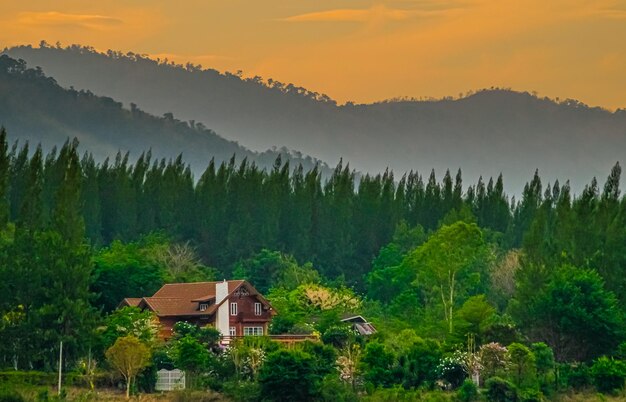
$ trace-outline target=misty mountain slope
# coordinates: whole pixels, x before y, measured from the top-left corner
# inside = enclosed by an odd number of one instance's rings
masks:
[[[82,149],[91,152],[100,160],[113,155],[119,150],[123,152],[130,151],[133,158],[150,148],[155,158],[173,158],[182,153],[186,163],[190,164],[197,178],[213,157],[218,162],[230,159],[234,154],[239,162],[245,157],[268,169],[273,164],[280,151],[253,152],[232,141],[226,140],[200,124],[190,124],[176,120],[172,114],[156,117],[140,110],[134,105],[129,109],[122,108],[122,104],[110,98],[97,96],[90,92],[64,89],[38,69],[28,69],[25,62],[14,60],[3,54],[0,58],[0,124],[6,128],[10,139],[42,144],[45,149],[61,145],[66,139],[75,137],[79,139]],[[282,152],[283,158],[291,159],[293,164],[302,163],[306,170],[318,162],[309,157]],[[327,175],[330,171],[327,165],[320,166]]]
[[[380,172],[388,166],[398,174],[413,169],[427,174],[434,167],[440,176],[446,168],[462,168],[466,182],[475,182],[479,175],[494,176],[502,171],[508,191],[519,193],[524,184],[538,168],[547,181],[571,179],[574,191],[579,191],[593,176],[604,177],[616,161],[626,162],[626,111],[611,112],[598,108],[591,108],[574,101],[558,103],[523,93],[504,90],[482,91],[458,100],[385,102],[363,105],[348,104],[340,106],[326,97],[300,88],[271,81],[268,86],[259,79],[244,79],[232,74],[221,74],[214,70],[200,70],[192,66],[185,68],[167,65],[133,54],[126,56],[119,53],[100,54],[91,49],[75,46],[67,49],[19,47],[7,50],[8,54],[25,59],[32,66],[41,66],[64,86],[85,89],[129,103],[133,102],[149,112],[160,115],[170,111],[182,119],[203,122],[227,138],[238,141],[254,149],[264,149],[276,145],[296,149],[334,164],[341,156],[359,171]]]

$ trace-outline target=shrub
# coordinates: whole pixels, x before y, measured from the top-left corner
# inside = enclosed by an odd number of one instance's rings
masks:
[[[603,356],[595,361],[591,368],[591,374],[594,384],[599,391],[605,393],[609,393],[624,387],[624,383],[626,376],[626,365],[623,361],[617,360]]]
[[[540,390],[532,388],[528,388],[518,392],[518,400],[522,402],[541,402],[545,400],[543,394]]]
[[[559,372],[560,370],[560,378],[559,383],[575,390],[579,390],[591,386],[592,382],[591,373],[589,367],[581,363],[582,364],[566,365],[567,364],[560,365]]]
[[[13,390],[0,390],[0,402],[26,402],[26,400],[17,392]]]
[[[56,384],[57,378],[56,373],[50,373],[35,371],[6,371],[4,372],[0,372],[0,384],[5,385],[29,385],[52,386]]]
[[[458,399],[463,402],[470,402],[478,400],[478,389],[476,385],[473,381],[469,380],[465,380],[460,388],[458,389],[457,394]]]
[[[467,373],[463,365],[458,356],[453,356],[443,358],[437,368],[438,373],[440,378],[446,381],[455,389],[459,387],[467,377]]]
[[[279,350],[268,355],[260,369],[258,376],[258,381],[261,387],[262,394],[267,400],[282,401],[302,401],[311,399],[316,396],[319,390],[319,376],[316,370],[316,361],[310,354],[295,350]]]
[[[535,376],[536,370],[535,365],[536,359],[534,353],[529,348],[522,344],[518,343],[512,343],[508,348],[508,354],[511,365],[511,369],[515,383],[518,387],[534,385],[535,381]]]
[[[493,377],[485,382],[487,400],[495,402],[517,402],[518,400],[517,389],[514,384],[506,380],[499,377]]]
[[[323,333],[321,338],[324,344],[329,344],[339,349],[345,347],[348,343],[352,335],[351,333],[351,329],[344,326],[332,326]]]
[[[261,386],[257,382],[249,381],[230,381],[223,384],[223,390],[224,394],[236,402],[253,402],[261,400]]]
[[[172,402],[222,402],[227,400],[220,395],[220,394],[209,391],[201,391],[184,390],[180,391],[173,391],[168,394],[169,400]]]
[[[335,375],[328,375],[323,379],[319,399],[322,402],[357,402],[359,399],[357,395],[349,385],[343,382]]]

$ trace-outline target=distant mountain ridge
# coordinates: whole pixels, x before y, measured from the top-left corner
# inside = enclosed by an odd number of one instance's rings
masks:
[[[10,140],[28,141],[32,146],[40,144],[46,149],[61,145],[69,138],[76,137],[80,142],[82,150],[90,152],[101,161],[108,157],[113,157],[119,150],[123,153],[130,152],[131,158],[136,158],[143,152],[150,150],[155,159],[173,159],[182,153],[184,162],[189,163],[197,179],[213,158],[218,164],[235,156],[237,163],[245,158],[263,168],[271,168],[279,155],[285,160],[290,160],[293,167],[301,163],[305,169],[310,169],[317,164],[327,176],[332,170],[322,162],[287,149],[274,149],[263,152],[254,152],[233,141],[226,140],[200,123],[179,121],[172,113],[167,113],[161,118],[142,111],[134,104],[128,109],[111,98],[98,96],[90,92],[63,88],[51,77],[46,76],[41,69],[28,69],[25,62],[2,55],[0,59],[0,125],[5,126]]]
[[[40,66],[63,86],[87,89],[129,104],[133,102],[148,112],[160,115],[172,111],[179,119],[199,121],[214,129],[226,138],[238,141],[253,149],[265,149],[272,146],[287,146],[334,164],[342,157],[358,170],[376,173],[391,167],[397,175],[409,170],[417,170],[426,174],[434,167],[440,177],[446,169],[462,169],[465,182],[475,182],[479,176],[488,177],[503,173],[507,191],[518,194],[537,168],[547,181],[571,179],[573,191],[577,192],[595,176],[604,177],[616,161],[626,162],[626,110],[612,112],[599,108],[592,108],[573,100],[562,102],[539,98],[528,93],[505,90],[485,90],[463,98],[432,101],[397,101],[358,105],[352,104],[338,105],[330,98],[305,89],[272,81],[264,82],[259,78],[244,79],[234,74],[161,63],[140,55],[115,52],[99,53],[90,48],[75,46],[64,48],[23,46],[4,50],[7,54],[26,60],[30,66]]]

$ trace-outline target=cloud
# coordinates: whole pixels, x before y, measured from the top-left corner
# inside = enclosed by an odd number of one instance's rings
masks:
[[[52,11],[48,12],[23,12],[18,15],[18,23],[25,25],[38,26],[72,26],[90,29],[99,29],[115,27],[123,24],[123,20],[116,18],[102,15],[82,14],[74,14]]]
[[[291,22],[362,22],[385,21],[400,21],[418,17],[426,17],[441,14],[443,10],[422,10],[408,9],[388,8],[382,4],[368,9],[338,9],[307,13],[292,16],[282,19],[282,21]]]

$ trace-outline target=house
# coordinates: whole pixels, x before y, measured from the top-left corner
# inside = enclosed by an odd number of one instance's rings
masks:
[[[360,334],[364,336],[371,335],[377,332],[374,326],[370,323],[363,317],[359,315],[354,316],[349,316],[340,320],[345,323],[352,324],[352,329]]]
[[[126,298],[120,303],[119,307],[131,306],[154,312],[161,325],[161,337],[166,340],[171,337],[173,326],[181,320],[201,326],[212,325],[220,331],[226,344],[231,338],[245,336],[260,336],[268,334],[268,327],[275,312],[269,302],[249,283],[243,280],[224,281],[220,282],[206,282],[166,284],[151,297],[135,298]]]

